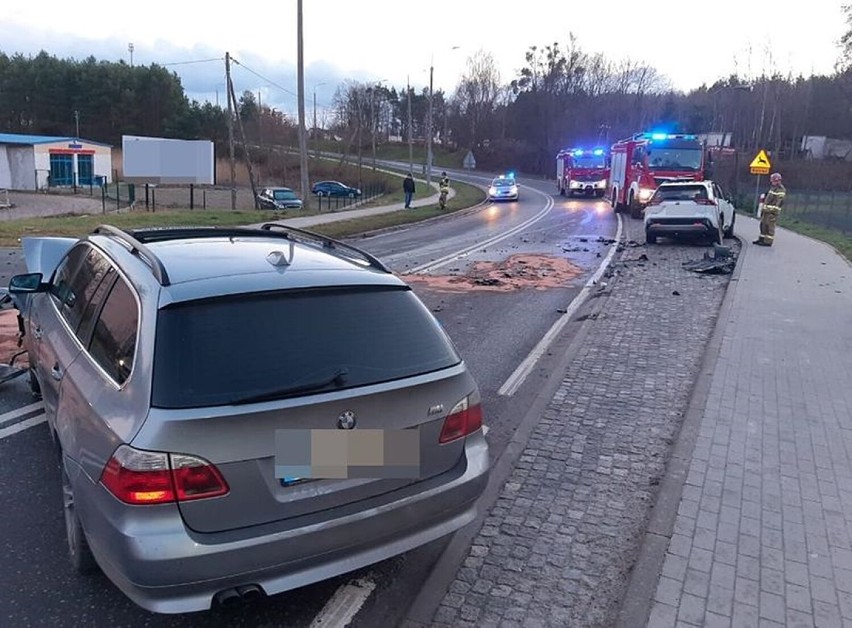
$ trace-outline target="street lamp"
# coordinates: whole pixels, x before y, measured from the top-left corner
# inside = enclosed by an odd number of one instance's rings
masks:
[[[128,44],[128,49],[130,57],[130,66],[132,69],[133,65],[133,59],[134,45],[132,42]]]
[[[433,123],[433,87],[434,65],[434,52],[430,60],[429,77],[429,94],[427,120],[427,132],[426,136],[427,154],[426,175],[427,187],[431,185],[431,180],[433,160],[432,145]],[[450,50],[457,50],[461,46],[452,46]]]

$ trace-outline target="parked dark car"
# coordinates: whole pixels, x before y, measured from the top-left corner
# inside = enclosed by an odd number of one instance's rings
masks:
[[[303,205],[301,200],[292,189],[285,187],[273,187],[263,189],[258,195],[258,201],[261,209],[268,209],[279,210],[294,209],[301,210]]]
[[[348,197],[353,198],[362,196],[362,191],[357,188],[349,186],[337,181],[321,181],[315,183],[312,188],[312,193],[318,196]]]

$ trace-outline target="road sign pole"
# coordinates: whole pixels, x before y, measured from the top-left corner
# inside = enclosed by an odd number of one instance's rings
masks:
[[[759,204],[759,194],[761,174],[757,174],[757,179],[755,191],[755,201],[754,208],[755,216],[758,216]]]

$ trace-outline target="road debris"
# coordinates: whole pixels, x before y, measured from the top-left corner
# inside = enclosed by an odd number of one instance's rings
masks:
[[[727,247],[715,245],[712,257],[709,252],[705,252],[702,259],[682,263],[685,270],[703,274],[731,274],[736,266],[736,257],[731,250]]]

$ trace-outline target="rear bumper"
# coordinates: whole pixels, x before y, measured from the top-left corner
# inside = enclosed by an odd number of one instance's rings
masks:
[[[127,596],[144,609],[164,614],[209,610],[215,595],[222,590],[252,584],[259,585],[268,596],[307,585],[387,559],[454,532],[476,518],[476,501],[488,482],[488,447],[481,433],[467,438],[463,474],[423,491],[383,500],[382,504],[335,518],[331,516],[301,527],[292,526],[285,530],[268,532],[268,526],[258,526],[256,537],[246,530],[217,534],[197,534],[186,529],[175,505],[148,508],[141,523],[138,510],[119,503],[101,486],[87,481],[85,510],[89,515],[84,522],[91,547],[103,571]]]
[[[671,219],[659,218],[646,221],[645,226],[646,233],[662,236],[673,235],[690,235],[703,236],[715,234],[719,229],[711,220],[703,218],[689,219]]]

